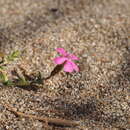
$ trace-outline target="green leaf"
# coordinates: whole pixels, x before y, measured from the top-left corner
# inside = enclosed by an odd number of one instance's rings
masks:
[[[14,85],[14,83],[10,80],[7,81],[2,84],[9,86]]]
[[[2,72],[0,72],[0,82],[2,82],[3,83],[8,81],[8,78],[6,74]]]
[[[7,57],[7,61],[13,61],[20,56],[20,52],[18,51],[14,51],[13,53],[8,56]]]
[[[21,86],[29,86],[31,84],[29,82],[23,79],[19,79],[19,80],[16,84],[16,85]]]

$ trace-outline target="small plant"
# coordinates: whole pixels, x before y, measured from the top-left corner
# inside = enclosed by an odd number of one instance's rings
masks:
[[[9,80],[7,74],[6,70],[6,66],[11,62],[15,60],[19,57],[20,57],[20,53],[19,51],[15,51],[9,55],[7,56],[6,56],[2,53],[0,53],[0,59],[1,57],[0,66],[0,83],[4,84],[5,85],[22,86],[29,86],[38,85],[43,83],[43,80],[46,80],[53,76],[59,72],[60,72],[63,68],[65,72],[69,72],[70,73],[75,72],[73,71],[79,72],[79,68],[74,62],[74,60],[79,60],[79,58],[74,55],[67,52],[62,48],[57,48],[56,51],[60,54],[62,55],[60,56],[59,56],[55,58],[54,57],[54,62],[56,65],[56,66],[51,73],[47,78],[42,78],[40,71],[37,75],[36,75],[32,77],[33,76],[29,76],[25,74],[24,70],[21,71],[23,72],[18,72],[18,70],[14,70],[12,71],[16,78],[11,80]]]
[[[30,86],[35,86],[41,84],[42,84],[42,80],[43,80],[41,76],[41,75],[40,71],[38,74],[32,76],[32,77],[25,74],[24,70],[21,68],[20,68],[21,70],[19,71],[15,69],[12,72],[12,74],[17,78],[10,80],[9,80],[6,70],[6,66],[17,59],[18,58],[20,57],[20,53],[19,51],[15,51],[13,52],[9,55],[7,55],[7,56],[2,53],[0,53],[0,59],[1,57],[0,66],[0,83],[4,84],[2,85],[13,86],[17,86],[22,87],[27,86],[25,87]]]

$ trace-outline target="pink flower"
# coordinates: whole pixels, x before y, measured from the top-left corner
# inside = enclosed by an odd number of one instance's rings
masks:
[[[72,61],[75,60],[79,60],[79,58],[74,55],[67,52],[62,48],[57,48],[56,51],[62,55],[63,56],[61,56],[54,58],[54,63],[59,65],[62,64],[64,65],[64,71],[67,72],[75,72],[73,71],[79,72],[79,67]]]

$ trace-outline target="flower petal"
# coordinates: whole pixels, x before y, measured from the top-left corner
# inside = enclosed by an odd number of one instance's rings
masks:
[[[64,66],[64,71],[67,72],[73,72],[74,70],[72,65],[70,61],[67,61]]]
[[[62,55],[65,56],[67,56],[67,52],[62,48],[57,48],[56,51]]]
[[[67,59],[68,58],[64,57],[59,56],[59,57],[54,58],[54,63],[57,64],[63,64]]]
[[[73,70],[76,70],[74,71],[79,72],[79,68],[74,62],[70,61],[69,62],[71,63]]]
[[[72,60],[78,60],[80,59],[76,56],[72,54],[69,54],[69,58]]]

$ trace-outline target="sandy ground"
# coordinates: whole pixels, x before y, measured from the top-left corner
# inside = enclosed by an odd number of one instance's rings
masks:
[[[19,50],[22,54],[20,59],[8,66],[8,72],[11,78],[11,72],[15,68],[23,67],[28,75],[40,71],[43,77],[48,76],[54,68],[55,66],[52,60],[57,54],[54,48],[62,47],[78,56],[80,59],[77,63],[81,69],[79,73],[68,74],[62,71],[58,74],[46,81],[42,86],[35,89],[20,88],[16,86],[13,87],[1,86],[0,91],[0,130],[61,130],[130,130],[130,38],[130,0],[36,0],[0,0],[0,51],[4,52],[7,54],[15,50]],[[63,127],[52,125],[47,125],[41,121],[17,116],[6,108],[3,104],[8,104],[16,110],[27,114],[31,114],[42,117],[50,117],[78,121],[80,126],[74,127]]]

